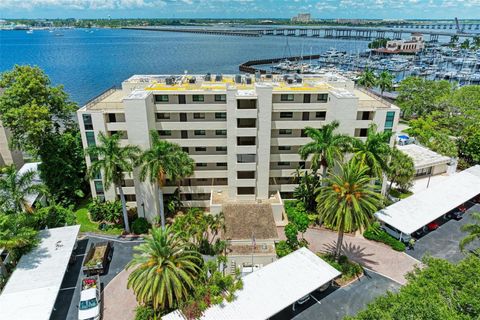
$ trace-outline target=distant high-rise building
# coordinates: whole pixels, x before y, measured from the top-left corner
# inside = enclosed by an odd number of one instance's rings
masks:
[[[297,22],[304,23],[312,21],[310,13],[300,13],[296,16],[292,17],[291,21],[293,22]]]

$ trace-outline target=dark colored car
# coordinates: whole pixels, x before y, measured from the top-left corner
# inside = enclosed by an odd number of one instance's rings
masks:
[[[461,220],[463,217],[463,212],[459,210],[455,209],[447,213],[446,217],[449,219]]]

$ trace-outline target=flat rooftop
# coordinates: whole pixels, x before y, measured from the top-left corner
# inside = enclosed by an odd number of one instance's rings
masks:
[[[253,320],[268,319],[304,296],[319,288],[339,276],[340,272],[332,267],[311,251],[306,248],[302,248],[243,277],[243,289],[236,291],[234,300],[209,307],[199,319],[204,320],[224,320],[228,319],[239,320]],[[163,320],[186,320],[181,312],[177,310],[162,317]]]
[[[410,145],[397,146],[398,149],[412,158],[415,166],[416,170],[433,166],[443,164],[449,163],[451,159],[449,157],[441,155],[431,150],[419,145],[413,144],[408,144]]]
[[[272,210],[271,205],[267,203],[226,203],[222,205],[222,210],[225,216],[225,231],[222,235],[222,238],[234,240],[243,240],[252,239],[252,234],[257,239],[278,239],[278,236]]]
[[[419,229],[469,200],[480,194],[480,165],[476,165],[453,175],[447,179],[436,184],[407,198],[397,202],[375,213],[375,216],[380,220],[392,226],[400,231],[404,234],[411,234]]]
[[[0,296],[0,318],[12,320],[49,320],[66,271],[71,254],[75,245],[80,228],[80,225],[72,226],[42,230],[39,234],[40,242],[38,246],[30,252],[22,256],[18,264],[2,292]]]

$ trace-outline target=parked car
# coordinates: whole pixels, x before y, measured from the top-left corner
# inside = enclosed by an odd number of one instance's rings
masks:
[[[393,237],[399,240],[401,239],[402,242],[407,243],[410,241],[411,237],[410,235],[406,234],[404,234],[395,228],[387,224],[383,224],[381,227],[384,231]]]
[[[463,217],[463,213],[465,212],[457,209],[454,209],[446,214],[446,218],[450,219],[461,220]]]
[[[425,228],[426,226],[427,231],[433,231],[439,228],[439,224],[435,221],[431,222],[424,227]]]
[[[95,244],[91,244],[88,252],[85,257],[83,265],[83,272],[87,275],[99,274],[103,274],[106,272],[108,263],[111,261],[113,252],[113,243],[110,241],[106,242],[100,242]]]
[[[82,283],[80,295],[80,300],[78,310],[78,320],[101,320],[101,303],[102,305],[100,290],[100,280],[98,275],[97,275],[93,277],[87,277],[82,279]]]

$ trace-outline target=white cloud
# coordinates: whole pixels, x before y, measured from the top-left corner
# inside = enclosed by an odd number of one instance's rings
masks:
[[[58,7],[72,9],[122,9],[145,8],[162,6],[166,4],[164,0],[26,0],[0,0],[0,8],[11,8],[32,10],[36,8],[53,8]]]

